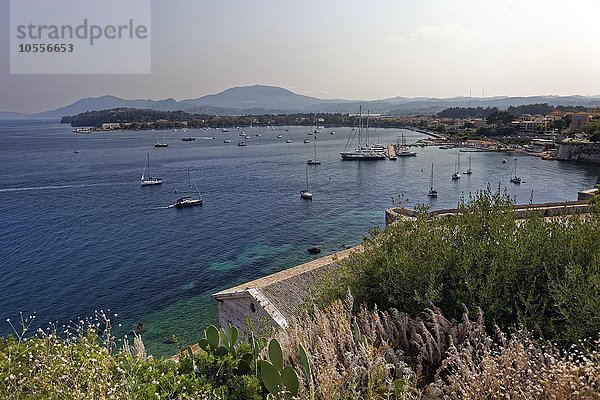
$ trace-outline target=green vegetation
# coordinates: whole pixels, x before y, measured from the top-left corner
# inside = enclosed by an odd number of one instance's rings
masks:
[[[460,204],[457,215],[448,218],[432,219],[423,211],[415,221],[400,221],[383,231],[375,231],[364,243],[365,251],[349,258],[338,271],[321,285],[316,298],[322,305],[342,296],[349,288],[360,304],[377,305],[383,309],[395,308],[415,315],[433,304],[451,318],[460,318],[464,304],[471,310],[481,307],[491,322],[505,328],[522,326],[535,331],[540,336],[566,345],[589,336],[595,336],[600,330],[600,248],[600,219],[597,213],[585,219],[576,217],[547,221],[534,214],[522,221],[515,221],[510,198],[488,189],[466,203]]]
[[[280,126],[314,126],[317,119],[322,118],[324,122],[318,123],[329,127],[348,126],[356,126],[358,122],[358,116],[338,113],[331,114],[321,113],[301,113],[273,115],[269,114],[261,115],[226,116],[191,114],[181,111],[160,111],[144,109],[118,108],[107,110],[85,112],[76,115],[63,117],[60,123],[67,123],[74,127],[99,127],[104,123],[115,123],[128,124],[126,129],[133,130],[161,129],[182,128],[180,127],[196,128],[212,127],[212,128],[265,125]],[[402,127],[403,123],[401,118],[371,118],[370,127]]]
[[[516,117],[526,114],[535,115],[544,115],[556,110],[567,112],[573,112],[586,111],[586,108],[582,106],[560,106],[555,107],[545,103],[541,104],[531,104],[515,106],[510,106],[504,111]],[[481,107],[452,107],[439,112],[437,117],[444,118],[486,118],[495,112],[501,111],[496,107],[489,107],[485,108]]]
[[[490,125],[497,125],[502,127],[507,126],[515,119],[515,116],[511,113],[507,111],[495,111],[487,117],[486,122]]]
[[[436,115],[440,118],[459,118],[463,119],[470,118],[486,118],[493,113],[500,110],[496,107],[489,107],[485,108],[481,107],[453,107],[446,109]]]
[[[600,122],[590,122],[585,128],[585,132],[588,136],[589,141],[598,142],[600,141]]]
[[[516,106],[512,106],[508,107],[506,111],[511,114],[518,116],[525,114],[534,115],[544,115],[549,113],[555,110],[556,108],[547,104],[546,102],[542,104],[532,104]]]

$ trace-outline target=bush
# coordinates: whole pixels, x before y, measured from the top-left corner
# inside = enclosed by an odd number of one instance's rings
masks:
[[[569,344],[600,332],[600,245],[600,226],[598,214],[585,218],[565,217],[548,221],[533,213],[523,221],[515,221],[511,200],[498,192],[492,193],[488,188],[466,203],[460,204],[457,215],[447,218],[432,219],[422,212],[415,221],[401,221],[390,226],[384,231],[375,231],[364,242],[364,252],[354,254],[342,263],[342,267],[321,282],[313,299],[323,306],[337,298],[342,298],[349,287],[358,303],[376,304],[383,309],[395,308],[415,315],[432,304],[442,309],[450,318],[460,318],[464,303],[471,311],[481,306],[490,321],[506,328],[519,325],[534,330],[543,337]]]
[[[35,336],[27,336],[27,329],[32,318],[21,318],[22,329],[15,331],[15,335],[0,339],[0,398],[5,399],[213,399],[262,399],[262,388],[256,376],[233,374],[236,361],[232,356],[217,357],[201,350],[192,357],[184,358],[178,363],[169,358],[153,358],[146,355],[141,338],[136,335],[131,346],[126,339],[122,347],[117,350],[115,341],[110,332],[110,319],[100,311],[94,320],[82,321],[59,332],[53,325],[46,331],[39,330]]]

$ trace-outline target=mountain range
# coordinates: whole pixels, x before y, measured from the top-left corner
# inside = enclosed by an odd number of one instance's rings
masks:
[[[418,97],[414,98],[399,97],[377,100],[320,99],[315,97],[300,95],[284,88],[260,85],[234,87],[215,94],[208,95],[193,99],[177,100],[171,98],[160,100],[129,100],[109,95],[93,98],[83,98],[67,106],[34,114],[28,114],[9,112],[0,112],[0,119],[29,118],[60,118],[88,111],[94,111],[122,107],[168,111],[182,110],[191,113],[224,115],[273,114],[321,112],[326,113],[352,113],[358,111],[359,106],[373,113],[400,115],[423,113],[435,113],[450,107],[497,107],[502,110],[510,106],[545,103],[555,106],[561,105],[570,106],[600,106],[600,96],[544,96],[516,97],[500,96],[482,99],[465,97],[439,98]]]

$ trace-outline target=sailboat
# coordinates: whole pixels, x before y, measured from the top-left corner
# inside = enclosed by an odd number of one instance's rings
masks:
[[[314,159],[310,159],[305,162],[309,165],[319,165],[321,164],[320,160],[317,159],[316,152],[316,141],[314,141]]]
[[[513,175],[510,179],[510,182],[517,184],[519,184],[521,183],[521,179],[517,174],[517,158],[514,159],[514,164]]]
[[[308,176],[308,165],[306,168],[306,189],[300,191],[300,194],[301,198],[307,199],[311,199],[312,201],[313,196],[310,190],[310,186]]]
[[[164,138],[163,138],[162,142],[159,142],[158,137],[157,140],[156,144],[154,144],[154,147],[168,147],[168,144]]]
[[[151,176],[149,164],[149,153],[147,153],[146,162],[144,169],[141,176],[140,185],[143,186],[162,184],[163,182],[161,178]]]
[[[357,142],[354,150],[349,150],[353,140],[354,134],[351,134],[351,136],[348,140],[345,151],[340,153],[342,160],[385,160],[386,158],[384,151],[377,151],[380,149],[374,149],[373,146],[368,146],[368,116],[367,121],[364,142],[363,144],[363,137],[362,130],[363,126],[362,115],[362,106],[359,109],[359,123],[357,133]]]
[[[194,188],[198,195],[198,198],[193,198],[192,195],[182,197],[176,200],[176,202],[171,206],[178,208],[188,207],[191,206],[202,205],[203,200],[196,184],[192,179],[190,173],[189,166],[187,170],[188,178],[188,183],[190,192],[192,192]],[[192,188],[192,181],[194,186]]]
[[[461,175],[460,170],[460,152],[457,156],[457,168],[456,166],[455,171],[452,175],[452,180],[456,180],[460,179]]]
[[[402,157],[411,156],[415,156],[418,154],[415,152],[410,151],[406,145],[406,144],[403,133],[402,132],[401,139],[401,145],[396,153],[396,156]]]
[[[433,198],[437,198],[438,193],[437,192],[433,187],[433,183],[434,171],[433,173],[434,167],[432,162],[431,172],[430,185],[430,189],[427,195],[428,197]]]
[[[469,175],[473,174],[472,173],[471,164],[471,155],[469,155],[469,167],[467,171],[465,172],[464,173],[464,174]]]
[[[242,137],[241,141],[237,143],[237,146],[243,147],[247,145],[246,144],[245,140],[247,137],[245,136],[243,137]]]

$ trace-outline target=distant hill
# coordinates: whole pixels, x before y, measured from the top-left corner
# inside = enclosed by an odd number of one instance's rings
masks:
[[[408,98],[399,96],[380,100],[368,100],[321,99],[297,94],[289,90],[279,87],[259,85],[230,88],[216,94],[178,101],[171,98],[160,100],[137,99],[130,100],[108,95],[95,98],[85,98],[63,107],[31,115],[35,118],[60,118],[85,112],[119,108],[149,109],[159,111],[183,111],[196,114],[233,115],[258,114],[278,114],[310,112],[315,113],[350,113],[357,112],[360,106],[366,112],[396,115],[417,114],[434,114],[451,107],[494,107],[505,109],[511,106],[546,103],[553,106],[563,105],[568,106],[600,106],[600,96],[553,96],[507,97],[500,96],[483,99],[479,98],[459,97],[441,99],[424,97]],[[0,118],[25,118],[27,114],[0,112]]]
[[[231,88],[217,94],[204,96],[196,99],[185,100],[185,102],[194,104],[197,107],[206,106],[235,109],[250,109],[279,110],[293,112],[300,110],[304,110],[316,104],[323,102],[323,100],[317,98],[297,94],[283,88],[270,86],[258,85],[253,86],[239,87]]]
[[[184,102],[179,102],[171,98],[162,100],[127,100],[112,96],[106,95],[95,98],[85,98],[77,101],[67,106],[52,110],[31,115],[36,118],[62,118],[63,116],[74,115],[88,111],[96,111],[105,109],[120,108],[127,108],[150,109],[161,111],[176,111],[193,106]]]
[[[28,118],[31,116],[28,114],[16,112],[12,112],[0,111],[0,119],[23,119]]]

